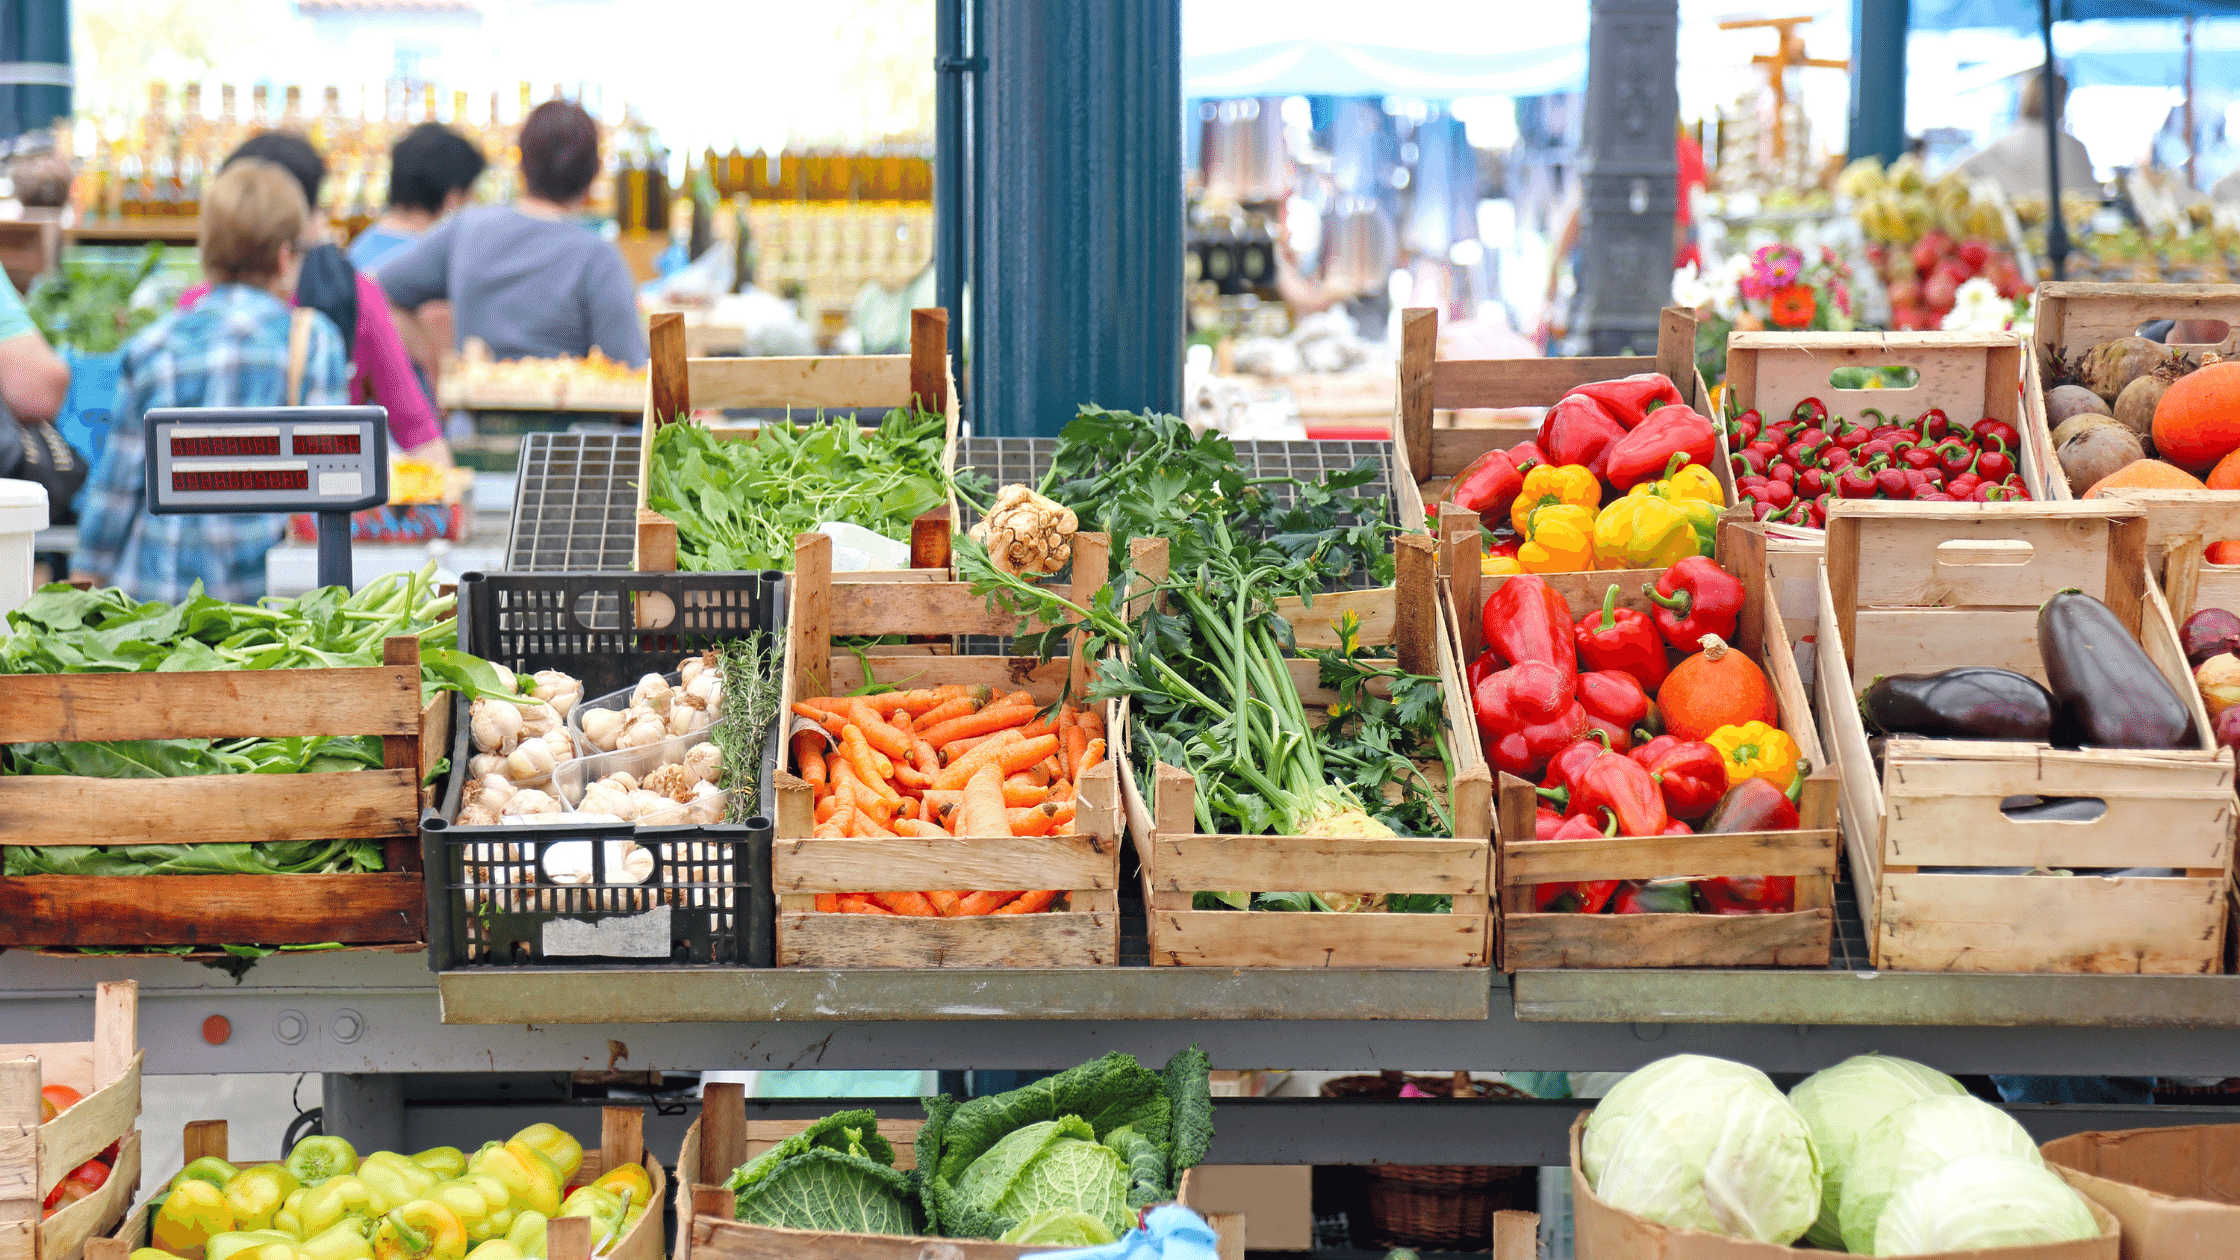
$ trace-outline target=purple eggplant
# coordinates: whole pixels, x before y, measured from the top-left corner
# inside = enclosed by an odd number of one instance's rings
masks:
[[[2188,706],[2106,604],[2073,588],[2058,592],[2041,606],[2035,628],[2049,689],[2056,701],[2053,744],[2069,748],[2179,749],[2199,746]]]

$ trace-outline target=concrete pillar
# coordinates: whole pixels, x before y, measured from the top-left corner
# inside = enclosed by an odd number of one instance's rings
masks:
[[[1572,355],[1655,354],[1661,309],[1670,301],[1677,174],[1677,0],[1591,0],[1578,267],[1579,299],[1566,349]]]

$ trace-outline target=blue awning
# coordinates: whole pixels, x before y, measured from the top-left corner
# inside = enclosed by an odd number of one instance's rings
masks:
[[[2036,0],[1912,0],[1908,16],[1908,29],[1930,31],[1985,28],[2039,29],[2040,7]],[[2167,20],[2191,17],[2240,16],[2240,0],[2054,0],[2052,8],[2055,21],[2110,20]]]

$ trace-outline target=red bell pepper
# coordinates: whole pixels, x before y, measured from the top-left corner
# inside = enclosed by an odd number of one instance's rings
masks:
[[[1574,627],[1578,662],[1585,671],[1617,670],[1632,675],[1644,690],[1653,692],[1669,671],[1666,646],[1651,618],[1638,610],[1618,607],[1619,586],[1611,584],[1607,589],[1604,607],[1580,619]]]
[[[1620,836],[1655,836],[1661,834],[1670,822],[1659,786],[1646,770],[1623,755],[1613,752],[1598,757],[1581,773],[1570,813],[1575,815],[1605,809],[1612,811]]]
[[[1647,881],[1634,880],[1623,882],[1611,901],[1611,914],[1691,914],[1695,908],[1692,890],[1685,881]]]
[[[1661,574],[1654,587],[1644,589],[1655,605],[1651,615],[1668,643],[1687,654],[1699,650],[1702,637],[1714,634],[1731,641],[1743,606],[1745,593],[1742,583],[1706,556],[1686,557]]]
[[[1520,466],[1508,451],[1490,450],[1475,459],[1455,478],[1447,498],[1460,507],[1496,521],[1507,519],[1511,505],[1522,487],[1523,475],[1530,465]]]
[[[1541,783],[1543,789],[1570,791],[1575,788],[1578,774],[1596,758],[1610,748],[1600,730],[1590,729],[1587,735],[1562,748],[1551,758]]]
[[[1670,817],[1695,820],[1711,812],[1726,793],[1726,765],[1720,750],[1703,741],[1685,741],[1663,734],[1633,750],[1631,757],[1656,777]]]
[[[1547,411],[1535,443],[1550,462],[1557,465],[1578,465],[1587,467],[1599,477],[1605,476],[1609,447],[1627,435],[1627,430],[1602,403],[1589,396],[1573,393],[1562,398]]]
[[[1542,913],[1577,913],[1592,914],[1602,912],[1622,881],[1614,880],[1568,881],[1533,885],[1534,911]],[[1606,811],[1594,817],[1578,816],[1567,819],[1554,831],[1538,838],[1557,840],[1604,838],[1614,833],[1615,824]]]
[[[1556,666],[1567,675],[1577,671],[1577,653],[1568,601],[1536,574],[1511,575],[1485,600],[1481,615],[1481,626],[1485,642],[1499,660],[1511,664],[1540,660]]]
[[[1547,662],[1528,660],[1487,676],[1472,691],[1476,719],[1489,756],[1498,770],[1527,778],[1539,775],[1556,752],[1586,734],[1587,718],[1574,697],[1575,678]]]
[[[1696,466],[1710,468],[1715,460],[1716,433],[1710,420],[1685,407],[1676,405],[1660,408],[1609,446],[1602,474],[1614,486],[1621,490],[1666,476],[1674,454],[1685,453]]]
[[[1735,833],[1797,830],[1800,825],[1798,801],[1802,786],[1810,772],[1810,762],[1799,760],[1791,785],[1786,792],[1762,778],[1747,779],[1728,790],[1699,828],[1699,834]]]
[[[1794,876],[1768,877],[1725,877],[1693,881],[1707,912],[1717,915],[1738,915],[1793,912],[1794,908]]]
[[[1641,373],[1613,380],[1587,383],[1574,388],[1566,396],[1585,396],[1601,404],[1621,425],[1630,430],[1640,425],[1649,413],[1665,406],[1680,406],[1684,402],[1671,379],[1660,373]]]
[[[1565,815],[1546,805],[1540,805],[1536,811],[1536,840],[1546,840],[1554,838],[1566,823]]]
[[[1576,680],[1576,696],[1591,725],[1607,734],[1613,751],[1625,753],[1631,748],[1635,729],[1661,724],[1656,718],[1656,710],[1638,679],[1623,670],[1583,672]]]

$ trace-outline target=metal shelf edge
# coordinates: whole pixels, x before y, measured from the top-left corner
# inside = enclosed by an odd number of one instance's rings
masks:
[[[2240,976],[2065,975],[1744,970],[1708,971],[1616,969],[1519,972],[1513,979],[1515,1018],[1521,1022],[2124,1028],[2240,1028]]]
[[[473,1025],[833,1021],[1070,1020],[1351,1020],[1486,1021],[1495,977],[1485,970],[1241,970],[1161,967],[1093,969],[876,970],[716,969],[649,973],[641,969],[499,969],[445,972],[438,977],[443,1023]]]

